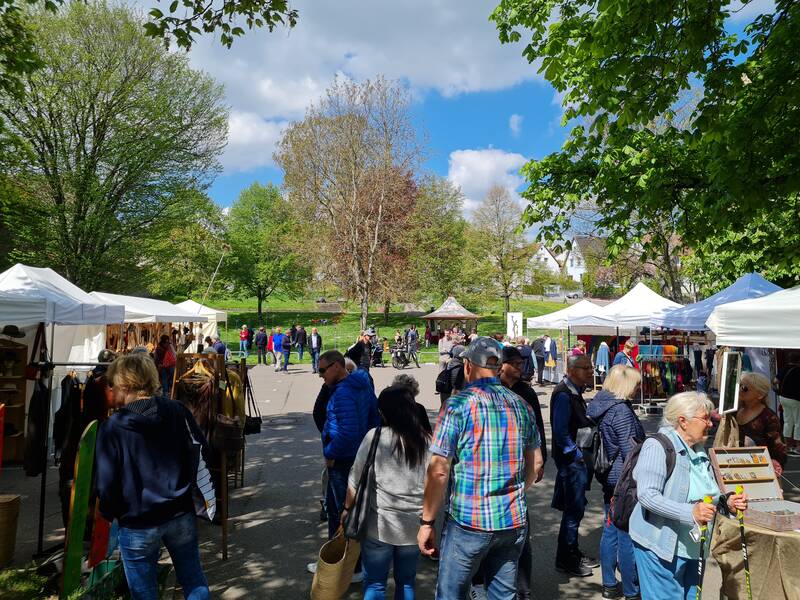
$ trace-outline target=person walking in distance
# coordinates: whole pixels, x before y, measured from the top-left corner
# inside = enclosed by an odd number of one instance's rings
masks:
[[[292,338],[288,335],[284,335],[281,341],[281,349],[283,357],[283,362],[281,370],[288,372],[288,367],[290,359],[291,350],[292,344]]]
[[[346,495],[348,478],[360,445],[367,432],[379,424],[378,406],[371,379],[366,371],[357,369],[350,373],[345,369],[345,357],[335,349],[322,353],[319,359],[318,373],[330,391],[322,434],[323,449],[328,475],[328,484],[326,502],[329,538],[333,538],[339,526]],[[316,571],[316,562],[306,566],[311,573]]]
[[[415,325],[411,325],[406,335],[407,346],[410,360],[413,360],[418,368],[420,367],[417,354],[419,349],[419,334]]]
[[[593,382],[593,369],[589,355],[569,356],[567,363],[567,375],[555,388],[551,397],[552,455],[558,469],[551,506],[563,512],[557,541],[556,567],[558,571],[581,577],[591,576],[593,567],[599,566],[597,560],[582,553],[578,544],[578,530],[583,517],[587,501],[585,492],[589,489],[589,470],[584,458],[584,452],[591,444],[593,422],[586,415],[586,404],[582,396],[583,390]]]
[[[261,326],[255,336],[254,341],[257,352],[257,364],[262,364],[262,358],[265,366],[267,363],[267,348],[268,338],[265,327]]]
[[[545,345],[544,338],[540,336],[533,343],[533,353],[536,364],[536,376],[538,385],[543,385],[543,374],[545,362]]]
[[[275,370],[276,372],[281,370],[283,353],[282,347],[283,341],[285,334],[283,334],[280,326],[278,326],[273,337],[273,351],[275,355]]]
[[[532,409],[518,396],[501,384],[497,376],[502,359],[502,345],[492,338],[478,337],[463,354],[465,374],[468,384],[462,392],[448,399],[440,413],[431,445],[432,456],[428,467],[420,527],[417,538],[420,551],[427,556],[434,556],[436,549],[434,522],[442,503],[452,471],[453,481],[447,518],[443,531],[436,599],[466,598],[472,576],[482,561],[485,568],[485,578],[489,598],[512,600],[516,594],[517,565],[527,534],[527,511],[525,493],[543,466],[539,437]]]
[[[245,359],[249,358],[248,357],[248,344],[249,332],[246,324],[241,326],[239,337],[240,335],[240,351]]]
[[[304,351],[307,345],[308,339],[307,333],[303,325],[300,325],[296,331],[294,341],[298,356],[298,363],[302,362]]]
[[[312,367],[312,373],[318,373],[318,367],[319,357],[322,350],[322,337],[319,333],[317,328],[313,326],[308,342],[309,350],[311,355]]]

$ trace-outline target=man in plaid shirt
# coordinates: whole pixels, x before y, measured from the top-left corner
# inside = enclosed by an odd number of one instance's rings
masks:
[[[502,361],[502,345],[489,337],[477,337],[462,355],[467,386],[462,392],[448,399],[441,411],[431,445],[432,458],[427,472],[423,508],[417,542],[422,553],[429,557],[436,553],[434,522],[444,497],[453,464],[453,482],[446,522],[444,526],[436,598],[441,600],[467,597],[472,576],[483,562],[489,596],[496,599],[515,597],[517,564],[527,533],[526,503],[525,492],[534,482],[543,463],[535,417],[527,403],[500,383],[497,373]]]

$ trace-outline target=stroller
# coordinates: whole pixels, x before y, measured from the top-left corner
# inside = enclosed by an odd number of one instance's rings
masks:
[[[371,366],[380,367],[384,367],[383,360],[383,347],[378,343],[374,348],[372,352],[371,361]]]
[[[405,346],[401,345],[396,345],[391,348],[392,356],[392,365],[395,369],[399,369],[401,370],[410,364],[410,360],[406,352]]]

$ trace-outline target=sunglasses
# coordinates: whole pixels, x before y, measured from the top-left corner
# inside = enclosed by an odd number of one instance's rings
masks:
[[[747,385],[741,385],[740,388],[741,391],[745,392],[749,392],[749,388],[750,389]]]
[[[323,367],[318,367],[318,371],[319,375],[324,375],[324,373],[330,368],[330,364],[329,366]]]

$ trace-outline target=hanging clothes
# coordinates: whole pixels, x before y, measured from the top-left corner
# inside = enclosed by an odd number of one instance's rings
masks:
[[[608,372],[610,368],[610,350],[608,345],[604,340],[600,345],[597,351],[597,355],[595,361],[596,368],[599,373],[603,374]]]

